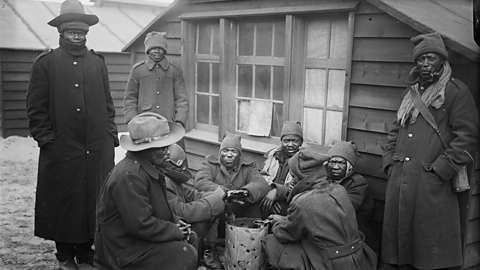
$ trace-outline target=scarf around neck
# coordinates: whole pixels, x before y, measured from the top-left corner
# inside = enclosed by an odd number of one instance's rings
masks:
[[[67,53],[71,55],[76,57],[84,55],[87,51],[87,49],[85,45],[86,43],[86,41],[81,44],[74,44],[68,41],[61,37],[60,38],[59,43],[60,47],[67,51]]]
[[[451,77],[452,71],[449,63],[445,60],[443,71],[438,80],[430,85],[421,96],[421,100],[424,102],[427,107],[431,106],[438,110],[442,106],[445,100],[445,89],[447,84]],[[409,118],[411,124],[415,123],[419,113],[419,111],[414,105],[412,100],[411,91],[416,91],[420,96],[419,89],[419,82],[417,82],[410,86],[410,91],[407,92],[403,99],[399,109],[397,113],[397,121],[402,125],[400,126],[405,127],[407,121]],[[415,75],[419,72],[416,66],[411,71],[409,77]]]

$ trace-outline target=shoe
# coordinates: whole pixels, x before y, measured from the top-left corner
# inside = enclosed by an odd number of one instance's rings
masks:
[[[203,261],[205,266],[209,269],[216,270],[221,269],[219,270],[224,270],[224,267],[221,261],[220,261],[216,252],[216,249],[206,249],[203,254]]]
[[[78,269],[85,270],[94,270],[98,269],[95,266],[94,259],[94,255],[92,254],[85,257],[81,257],[77,256],[76,261],[77,259]]]
[[[73,258],[71,258],[64,261],[59,261],[59,270],[76,270],[78,269],[76,264]]]

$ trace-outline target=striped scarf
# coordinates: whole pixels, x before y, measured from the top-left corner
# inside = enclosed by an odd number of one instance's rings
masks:
[[[421,99],[427,107],[431,106],[438,110],[442,106],[445,100],[445,89],[447,84],[451,77],[452,71],[449,63],[445,60],[444,66],[444,70],[439,79],[428,87],[426,91],[421,95]],[[411,124],[415,123],[419,113],[418,109],[414,107],[410,91],[415,91],[420,94],[418,89],[419,87],[419,83],[416,83],[410,87],[410,89],[404,97],[397,113],[397,122],[400,122],[401,126],[405,127],[407,121],[410,117],[410,122]],[[410,75],[416,72],[418,72],[417,67],[415,67],[411,70]]]

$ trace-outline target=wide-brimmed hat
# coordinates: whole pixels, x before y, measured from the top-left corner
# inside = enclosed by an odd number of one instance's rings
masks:
[[[183,127],[178,124],[169,121],[164,117],[158,114],[150,112],[146,112],[133,117],[130,121],[127,126],[130,135],[122,135],[120,139],[120,145],[125,149],[129,151],[140,151],[152,148],[160,148],[168,146],[177,142],[183,138],[185,131]]]
[[[99,20],[97,16],[92,14],[86,14],[85,10],[81,2],[77,0],[66,0],[61,4],[60,15],[48,22],[48,24],[54,27],[59,27],[62,23],[74,21],[80,21],[85,23],[90,26],[97,24]]]

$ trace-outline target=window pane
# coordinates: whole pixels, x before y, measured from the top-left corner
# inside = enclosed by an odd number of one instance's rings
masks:
[[[219,64],[217,63],[213,63],[211,64],[212,72],[212,93],[219,94]]]
[[[330,21],[309,21],[307,28],[307,58],[315,58],[328,59],[328,53],[330,25]]]
[[[273,67],[273,100],[276,100],[283,101],[284,91],[284,67]]]
[[[284,121],[283,112],[283,104],[278,103],[274,103],[273,106],[273,115],[272,120],[271,135],[276,137],[280,137],[281,135],[281,129]]]
[[[326,69],[306,69],[305,80],[305,96],[304,103],[314,105],[325,106],[325,91],[326,91],[325,87],[326,81],[325,82],[326,74]]]
[[[250,110],[250,101],[248,100],[238,100],[238,123],[237,130],[243,131],[246,132],[248,128],[249,124]]]
[[[283,21],[279,22],[274,22],[274,56],[277,57],[284,57],[285,53],[285,23],[286,22]]]
[[[273,26],[272,22],[260,22],[256,24],[257,28],[256,29],[256,56],[271,56],[272,54],[272,40]]]
[[[264,99],[270,99],[270,90],[271,74],[271,70],[270,66],[262,66],[259,65],[255,66],[255,98]]]
[[[239,46],[238,51],[238,55],[243,56],[249,56],[253,55],[254,33],[254,23],[243,23],[239,24],[239,29],[238,40]]]
[[[306,142],[307,141],[319,144],[323,144],[323,110],[318,109],[304,108],[304,122],[303,129]]]
[[[207,95],[197,95],[197,102],[196,106],[197,114],[196,112],[197,118],[197,123],[209,124],[209,96]]]
[[[213,24],[212,27],[212,54],[218,55],[220,54],[219,43],[220,45],[219,34],[219,24]]]
[[[345,82],[345,71],[343,70],[329,70],[328,89],[328,95],[327,106],[332,107],[344,108],[343,107],[344,102]]]
[[[220,115],[219,101],[219,97],[217,96],[212,96],[212,111],[211,109],[212,117],[212,122],[211,124],[215,126],[219,126],[220,124],[220,119],[219,115]]]
[[[253,82],[252,73],[253,75],[252,66],[250,65],[238,65],[238,96],[241,97],[252,97],[252,80]]]
[[[346,59],[347,51],[347,42],[348,24],[346,19],[344,20],[336,20],[332,21],[331,43],[330,50],[330,58],[337,59]]]
[[[202,92],[207,93],[209,92],[210,82],[209,84],[210,78],[210,65],[207,63],[197,63],[197,92]]]
[[[211,24],[199,24],[198,27],[198,32],[197,36],[198,38],[197,49],[197,53],[200,54],[210,54],[211,52],[212,29],[212,28]]]
[[[325,145],[329,146],[332,145],[332,144],[334,140],[340,140],[341,138],[343,112],[331,111],[327,111],[326,119],[325,140]]]

